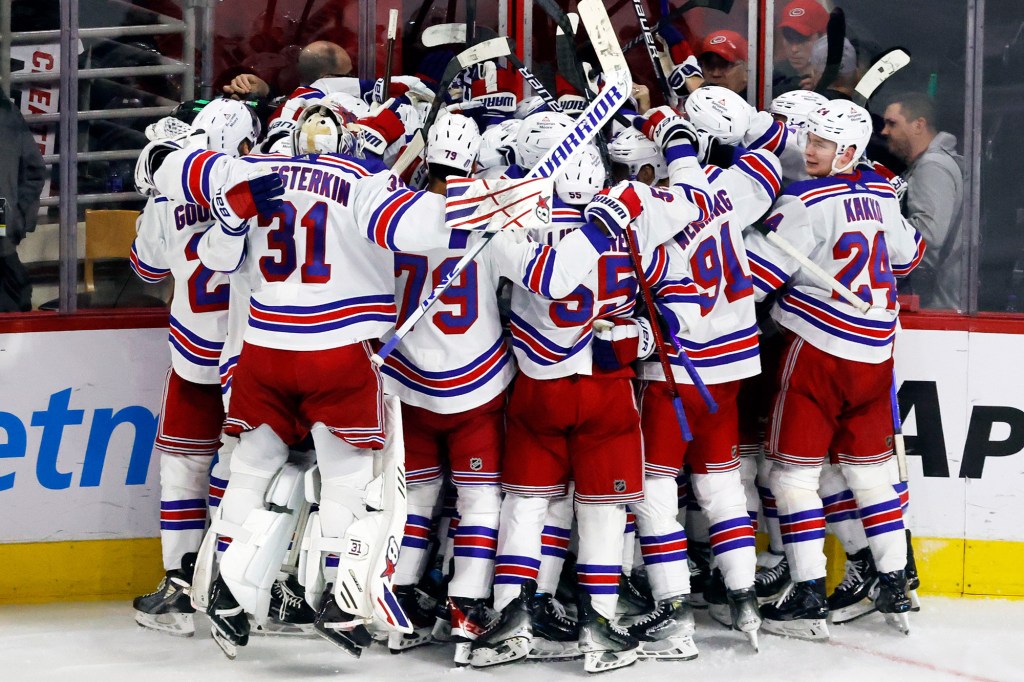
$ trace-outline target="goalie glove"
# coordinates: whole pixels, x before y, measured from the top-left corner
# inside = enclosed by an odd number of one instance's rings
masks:
[[[696,77],[703,80],[704,76],[696,57],[690,55],[679,65],[675,67],[669,76],[668,83],[678,97],[684,97],[688,95],[689,91],[686,86],[687,79]]]
[[[230,187],[223,187],[214,194],[211,206],[225,233],[237,236],[245,235],[249,228],[248,220],[258,214],[270,215],[281,206],[284,186],[280,176],[275,172],[260,172]]]
[[[652,354],[655,348],[654,337],[650,322],[643,318],[627,318],[617,317],[609,319],[598,319],[593,321],[594,333],[592,348],[594,364],[599,368],[606,371],[618,370],[638,360],[644,360]]]
[[[668,149],[679,143],[687,143],[696,150],[699,144],[697,132],[692,124],[669,107],[661,106],[651,110],[643,117],[638,117],[632,122],[640,131],[659,146],[668,157]]]
[[[171,139],[178,140],[188,135],[191,131],[190,125],[172,116],[167,116],[147,126],[145,130],[146,138],[150,141],[165,139]]]
[[[617,237],[642,211],[642,203],[636,192],[629,183],[624,183],[616,187],[603,190],[592,198],[584,209],[584,217],[590,222],[595,224],[600,228],[610,237]]]
[[[182,148],[178,141],[167,138],[158,138],[148,143],[141,152],[134,169],[134,179],[137,191],[147,197],[157,197],[160,193],[154,182],[154,176],[167,155]]]

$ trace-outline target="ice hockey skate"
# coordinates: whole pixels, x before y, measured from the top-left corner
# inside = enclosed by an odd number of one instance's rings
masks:
[[[828,608],[825,593],[825,579],[819,579],[789,584],[777,601],[761,606],[762,628],[769,633],[809,640],[826,640],[830,637],[827,625]]]
[[[454,660],[457,666],[467,666],[470,662],[471,643],[486,631],[499,616],[494,610],[488,607],[484,599],[475,599],[460,597],[448,597],[451,629],[451,640],[455,642],[455,653]]]
[[[136,622],[143,627],[177,636],[190,637],[195,634],[194,619],[195,608],[191,605],[189,593],[196,556],[196,553],[188,553],[182,557],[182,568],[167,571],[154,592],[136,598],[133,602]]]
[[[759,611],[757,597],[753,587],[728,591],[727,596],[730,612],[732,628],[746,634],[755,651],[759,651],[759,641],[758,634],[762,621]]]
[[[731,627],[732,622],[725,583],[721,572],[718,568],[714,568],[705,584],[703,597],[708,607],[711,618],[717,622],[727,627]]]
[[[758,556],[758,569],[755,575],[755,588],[758,599],[761,604],[774,601],[780,596],[790,579],[790,572],[787,557],[783,554],[779,554],[769,551]]]
[[[639,640],[640,645],[638,653],[639,658],[661,660],[691,660],[697,657],[698,651],[692,638],[695,628],[691,607],[683,594],[660,601],[653,611],[629,627],[629,634]]]
[[[314,623],[314,630],[321,636],[356,658],[360,657],[362,649],[372,644],[372,638],[369,632],[363,624],[352,625],[353,616],[342,611],[338,605],[332,592],[332,587],[329,583]]]
[[[236,659],[238,647],[244,647],[248,642],[250,627],[248,617],[233,596],[221,577],[218,577],[210,589],[210,604],[207,610],[212,626],[211,633],[214,640],[228,658],[232,660]]]
[[[584,656],[584,670],[589,673],[597,673],[633,665],[638,659],[640,642],[626,630],[617,626],[596,612],[592,607],[589,594],[584,591],[580,595],[579,611],[580,617],[579,625],[580,629],[579,650]]]
[[[829,620],[837,624],[848,622],[876,611],[873,596],[877,589],[877,574],[870,548],[866,547],[855,554],[847,556],[844,578],[828,598]]]
[[[688,598],[691,606],[700,609],[707,608],[708,605],[703,595],[711,576],[711,570],[710,559],[711,555],[710,544],[691,541],[689,545],[688,562],[690,577],[691,592]]]
[[[908,613],[911,609],[911,602],[906,593],[907,581],[905,571],[898,570],[890,572],[878,574],[878,592],[874,600],[876,609],[885,616],[886,622],[894,627],[904,634],[909,634],[909,618]]]
[[[912,541],[911,531],[907,528],[906,532],[907,542],[907,563],[905,571],[907,580],[907,595],[911,602],[911,611],[918,612],[921,607],[917,592],[920,586],[920,578],[917,570]]]
[[[294,576],[289,576],[287,580],[277,579],[271,589],[270,604],[267,621],[263,624],[253,622],[251,634],[298,636],[312,635],[316,612],[305,602],[303,589]]]
[[[561,604],[551,594],[536,594],[529,604],[532,616],[533,632],[528,658],[538,660],[574,660],[582,655],[578,647],[579,635],[579,627],[578,622],[569,617]]]
[[[633,617],[640,616],[650,611],[654,606],[653,600],[649,594],[642,591],[633,579],[625,574],[620,574],[619,582],[618,599],[616,606],[616,615],[620,617]]]
[[[387,641],[389,650],[394,654],[433,642],[432,631],[436,620],[435,615],[436,603],[434,599],[414,585],[402,585],[395,588],[395,594],[400,604],[412,623],[413,627],[413,633],[390,632]]]
[[[511,662],[525,658],[528,654],[533,635],[531,614],[529,604],[536,591],[536,581],[527,580],[521,586],[520,595],[508,604],[492,626],[471,643],[469,663],[474,667],[488,667]]]

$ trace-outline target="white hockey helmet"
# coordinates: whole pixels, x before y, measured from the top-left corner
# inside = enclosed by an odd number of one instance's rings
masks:
[[[577,206],[587,204],[603,188],[606,175],[597,147],[593,144],[589,144],[576,152],[565,164],[562,171],[556,178],[554,184],[555,194],[565,203]]]
[[[829,100],[824,96],[813,91],[799,89],[783,93],[773,99],[769,108],[770,114],[785,117],[785,123],[791,127],[799,129],[806,127],[807,119],[810,114],[818,108],[827,104]]]
[[[426,161],[430,165],[436,164],[461,171],[468,177],[472,172],[480,150],[481,138],[478,126],[473,120],[460,114],[448,114],[438,118],[427,133]]]
[[[535,113],[539,110],[547,106],[545,101],[540,95],[535,95],[528,98],[525,98],[519,102],[513,115],[514,118],[522,120]]]
[[[506,167],[514,163],[516,159],[516,152],[515,141],[517,133],[523,122],[513,118],[492,126],[485,130],[481,137],[481,143],[477,166],[477,173],[497,167]]]
[[[740,95],[724,87],[709,85],[700,88],[690,94],[685,103],[685,110],[688,118],[698,131],[702,131],[726,144],[738,144],[742,139],[750,126],[751,107]]]
[[[261,126],[254,109],[241,101],[229,99],[216,99],[209,102],[198,114],[192,123],[187,146],[202,146],[207,149],[234,157],[242,155],[241,147],[245,142],[251,150],[260,136]]]
[[[356,153],[356,138],[346,125],[355,119],[349,111],[340,105],[326,100],[319,100],[304,109],[296,122],[297,126],[293,134],[293,147],[296,154],[333,154],[337,153],[351,155]]]
[[[574,120],[564,113],[550,112],[540,112],[529,116],[525,118],[516,135],[516,153],[517,163],[527,169],[532,169],[548,151],[562,141],[568,129],[574,126]]]
[[[850,168],[864,155],[873,131],[873,127],[870,115],[865,109],[848,100],[833,100],[820,107],[808,116],[807,131],[825,139],[837,143],[836,156],[832,163],[833,174],[845,171]],[[836,161],[851,146],[855,147],[855,155],[850,163],[841,167],[836,167]]]
[[[629,169],[630,179],[635,179],[644,165],[651,165],[655,175],[655,181],[668,178],[667,166],[663,154],[656,144],[639,131],[633,128],[625,128],[611,140],[608,146],[609,154],[613,162],[626,165]]]

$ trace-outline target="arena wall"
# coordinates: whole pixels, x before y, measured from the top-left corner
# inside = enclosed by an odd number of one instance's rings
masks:
[[[158,535],[159,461],[152,449],[165,371],[169,364],[164,313],[141,317],[123,316],[112,330],[88,315],[63,325],[26,323],[21,330],[0,334],[0,375],[9,389],[0,407],[0,603],[126,598],[151,590],[162,573]],[[1024,596],[1024,524],[1024,361],[1024,330],[998,324],[980,325],[968,318],[950,317],[947,324],[908,322],[897,343],[897,370],[901,379],[900,398],[910,449],[910,520],[924,592],[960,595]],[[832,579],[842,572],[841,552],[830,544]]]

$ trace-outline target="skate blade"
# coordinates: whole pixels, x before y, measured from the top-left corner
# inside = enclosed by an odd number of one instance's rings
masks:
[[[909,615],[905,611],[904,613],[894,613],[884,614],[886,623],[892,626],[905,635],[910,635]]]
[[[346,636],[339,630],[333,628],[321,626],[314,626],[314,632],[319,636],[333,644],[355,658],[360,658],[363,649]]]
[[[830,636],[827,625],[826,619],[805,619],[794,621],[776,621],[765,618],[762,622],[762,630],[768,633],[811,641],[821,641],[828,640]]]
[[[588,673],[594,674],[622,668],[631,665],[637,661],[639,657],[637,648],[621,652],[603,651],[598,651],[588,652],[584,654],[584,670]]]
[[[758,630],[757,629],[753,630],[744,632],[747,636],[751,645],[756,653],[759,653],[759,637]]]
[[[215,625],[211,630],[211,634],[214,641],[228,659],[233,661],[237,658],[238,647],[219,632]]]
[[[647,660],[692,660],[698,657],[698,649],[690,636],[677,636],[649,642],[641,642],[638,652],[638,657]]]
[[[714,604],[708,603],[708,613],[713,620],[728,628],[732,628],[731,612],[730,607],[726,604]]]
[[[453,660],[457,667],[465,667],[470,664],[471,650],[471,641],[460,641],[455,643],[455,650]]]
[[[299,637],[311,637],[316,635],[312,624],[294,624],[277,622],[270,620],[263,624],[252,622],[251,634],[270,636]]]
[[[526,658],[529,650],[530,637],[524,636],[516,636],[502,642],[495,648],[480,648],[471,651],[469,662],[474,668],[489,667],[509,663]]]
[[[184,637],[193,637],[195,630],[193,614],[178,613],[152,614],[136,611],[135,620],[138,625],[144,628],[169,634],[173,636]]]
[[[576,660],[583,656],[576,641],[566,642],[558,642],[538,637],[534,637],[531,642],[530,648],[527,658],[531,660],[550,661],[557,661]]]
[[[432,643],[432,637],[431,628],[427,627],[416,628],[413,633],[407,634],[396,632],[391,632],[388,636],[387,641],[387,645],[392,654],[398,654],[410,649],[420,646]]]
[[[864,597],[861,601],[839,609],[831,610],[828,618],[831,623],[838,624],[846,623],[868,615],[876,611],[873,600]]]
[[[915,612],[919,612],[921,609],[921,603],[920,599],[916,590],[909,590],[907,595],[911,602],[911,611]]]

